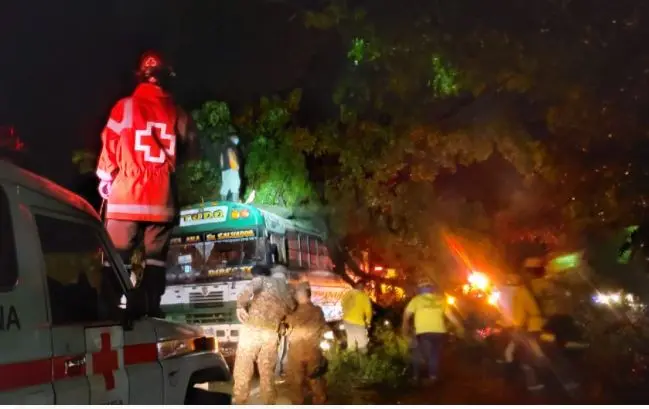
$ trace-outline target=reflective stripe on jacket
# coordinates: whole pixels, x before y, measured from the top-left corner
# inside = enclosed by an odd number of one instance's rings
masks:
[[[101,180],[113,180],[112,190],[106,208],[106,218],[113,219],[156,222],[168,222],[174,218],[176,211],[174,192],[172,186],[172,175],[176,167],[178,151],[182,144],[193,143],[194,137],[191,127],[191,119],[179,108],[175,105],[170,95],[157,86],[150,84],[141,84],[135,90],[132,96],[121,100],[114,106],[102,134],[103,147],[100,155],[96,173]]]

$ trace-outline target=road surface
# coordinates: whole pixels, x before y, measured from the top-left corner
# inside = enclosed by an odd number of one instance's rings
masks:
[[[259,386],[259,381],[256,377],[253,381],[250,398],[248,404],[263,405],[261,398]],[[291,403],[287,392],[285,383],[277,383],[278,399],[276,404],[281,405],[290,405]]]

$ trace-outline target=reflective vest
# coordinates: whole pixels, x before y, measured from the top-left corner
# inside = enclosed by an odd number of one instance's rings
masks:
[[[544,319],[538,303],[529,289],[523,285],[519,285],[515,287],[512,301],[513,323],[514,326],[523,330],[531,332],[538,332],[542,330],[544,323]]]
[[[111,194],[106,205],[106,217],[110,219],[157,222],[168,222],[174,218],[176,211],[174,192],[172,188],[172,175],[175,170],[179,145],[193,142],[193,134],[190,130],[191,118],[173,103],[171,96],[153,84],[140,84],[135,90],[132,96],[120,100],[113,108],[102,134],[103,147],[100,155],[96,173],[101,180],[113,180]]]
[[[221,153],[220,162],[221,167],[222,171],[229,170],[233,170],[238,171],[240,167],[239,160],[239,153],[238,153],[235,145],[227,145]]]
[[[352,324],[366,327],[370,325],[372,318],[372,305],[369,296],[363,291],[352,289],[347,292],[342,298],[341,303],[343,314],[343,321]]]
[[[414,317],[414,326],[416,334],[435,333],[447,333],[446,325],[444,321],[445,313],[447,307],[444,299],[440,295],[429,293],[415,295],[406,307],[406,313],[411,313]]]

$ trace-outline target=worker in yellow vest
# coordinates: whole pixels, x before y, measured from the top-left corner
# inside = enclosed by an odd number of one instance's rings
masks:
[[[447,332],[447,327],[445,319],[449,319],[461,334],[463,329],[447,304],[446,299],[430,281],[423,281],[418,284],[417,295],[410,300],[405,309],[402,321],[402,332],[405,337],[410,337],[414,325],[413,354],[413,377],[418,381],[422,372],[426,372],[426,379],[430,382],[434,382],[438,379],[440,358]]]
[[[347,348],[351,350],[357,350],[362,351],[366,350],[369,340],[368,332],[371,324],[372,316],[372,306],[370,298],[364,290],[364,284],[361,282],[355,284],[354,289],[346,292],[341,301],[343,316],[343,321],[347,338]]]
[[[543,358],[543,353],[539,345],[538,340],[542,332],[545,322],[541,309],[531,290],[525,285],[522,278],[518,276],[518,279],[512,282],[513,291],[511,305],[511,322],[512,330],[511,339],[505,351],[505,362],[514,363],[515,352],[519,352],[521,359],[521,364],[525,377],[528,390],[535,391],[543,389],[544,385],[538,378],[536,370]],[[529,275],[526,270],[537,268],[536,261],[527,259],[524,264],[523,269],[524,276]]]

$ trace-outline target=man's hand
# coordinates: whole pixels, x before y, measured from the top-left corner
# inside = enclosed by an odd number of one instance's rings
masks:
[[[98,191],[102,199],[107,200],[110,196],[112,188],[112,181],[107,181],[103,180],[99,183],[98,190]]]
[[[402,325],[401,330],[401,335],[402,337],[407,339],[411,337],[409,325]]]
[[[237,308],[236,313],[236,315],[240,322],[244,323],[248,320],[249,316],[248,312],[243,308]]]

